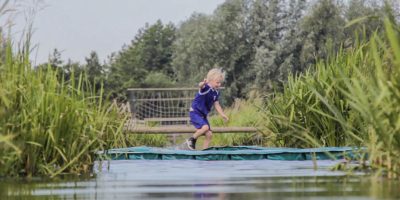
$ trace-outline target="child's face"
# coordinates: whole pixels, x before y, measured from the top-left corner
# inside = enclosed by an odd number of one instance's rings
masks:
[[[215,78],[217,79],[213,79],[209,81],[208,82],[208,83],[210,86],[211,87],[214,89],[218,89],[222,84],[222,79],[220,78]]]

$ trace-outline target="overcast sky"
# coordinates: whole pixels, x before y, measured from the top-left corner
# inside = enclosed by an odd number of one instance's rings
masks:
[[[33,24],[34,30],[32,43],[38,45],[37,49],[31,57],[36,60],[36,64],[46,62],[55,47],[62,52],[62,60],[70,59],[84,63],[84,58],[88,56],[92,50],[97,52],[101,61],[106,60],[110,53],[119,51],[124,44],[129,44],[140,28],[144,27],[146,23],[153,24],[159,19],[165,24],[171,22],[177,25],[190,17],[192,13],[196,12],[200,13],[211,14],[225,0],[33,0],[30,2],[35,2],[39,1],[41,6],[45,5],[44,8],[37,12]],[[14,27],[15,30],[20,30],[24,22],[23,22],[21,14]]]

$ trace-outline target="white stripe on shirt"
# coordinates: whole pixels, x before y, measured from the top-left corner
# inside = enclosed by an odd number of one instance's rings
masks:
[[[199,89],[199,93],[200,95],[204,95],[207,94],[209,91],[210,93],[211,88],[210,88],[206,91],[202,93]]]

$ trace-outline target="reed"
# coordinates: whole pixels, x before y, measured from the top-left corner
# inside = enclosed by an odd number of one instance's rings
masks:
[[[346,81],[346,86],[342,89],[347,98],[352,109],[359,114],[359,116],[362,121],[362,126],[356,127],[359,129],[350,128],[349,132],[360,135],[364,142],[363,145],[367,147],[369,151],[369,160],[372,165],[372,167],[392,178],[398,178],[400,174],[400,115],[399,117],[400,108],[400,27],[386,19],[385,22],[385,36],[380,36],[377,34],[369,41],[367,50],[364,56],[363,65],[355,69],[356,76]]]
[[[50,66],[46,69],[32,69],[29,59],[29,43],[25,44],[17,53],[13,52],[11,40],[1,40],[2,53],[0,65],[0,176],[33,175],[45,175],[53,177],[62,173],[75,173],[90,172],[96,151],[113,147],[121,147],[126,146],[126,139],[122,133],[126,117],[118,114],[117,109],[110,104],[103,101],[100,94],[99,96],[94,95],[95,88],[91,87],[83,73],[78,80],[58,80],[57,71],[52,70]],[[100,93],[104,92],[101,87]]]
[[[353,47],[343,49],[334,56],[325,61],[320,61],[313,70],[309,70],[305,74],[298,76],[291,76],[282,93],[278,93],[274,98],[269,98],[264,109],[265,126],[277,135],[277,141],[279,145],[308,147],[313,146],[344,146],[367,147],[368,157],[363,157],[369,161],[371,167],[375,169],[378,174],[384,173],[389,177],[399,177],[400,153],[400,118],[398,114],[400,110],[400,39],[400,27],[386,19],[384,35],[377,32],[370,38],[355,43]]]

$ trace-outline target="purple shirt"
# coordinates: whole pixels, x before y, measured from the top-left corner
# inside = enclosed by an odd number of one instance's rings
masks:
[[[196,93],[196,95],[193,101],[192,100],[191,111],[194,111],[206,117],[211,110],[212,107],[215,102],[218,101],[219,96],[219,92],[217,90],[213,89],[207,84],[203,87],[205,88],[200,89],[198,93]]]

